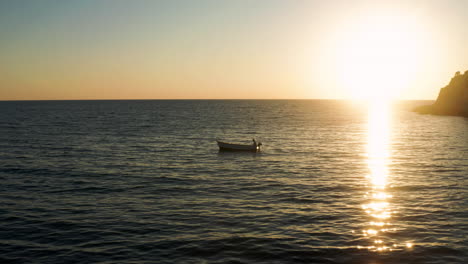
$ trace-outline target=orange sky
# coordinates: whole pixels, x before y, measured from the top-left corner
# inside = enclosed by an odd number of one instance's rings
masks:
[[[101,99],[215,99],[219,98],[306,99],[312,98],[345,99],[373,96],[391,96],[398,99],[435,99],[440,88],[447,84],[454,72],[468,70],[468,30],[465,12],[468,8],[468,1],[378,1],[313,1],[183,1],[153,2],[152,1],[87,1],[58,3],[54,1],[28,1],[0,3],[0,31],[2,35],[0,77],[0,100]]]

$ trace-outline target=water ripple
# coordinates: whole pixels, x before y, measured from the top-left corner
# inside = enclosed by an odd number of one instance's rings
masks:
[[[338,101],[134,101],[0,102],[0,233],[0,263],[325,263],[468,263],[467,197],[468,147],[466,119],[422,116],[395,107],[388,129],[387,159],[384,167],[387,174],[384,192],[372,188],[375,184],[369,177],[369,164],[373,164],[368,151],[368,113],[361,107]],[[255,154],[219,153],[214,140],[217,136],[239,141],[256,137],[265,143],[263,152]],[[387,210],[391,217],[381,221],[373,218],[372,214],[384,217],[379,210]],[[386,230],[373,237],[372,227]],[[362,205],[372,208],[375,212],[367,213]]]

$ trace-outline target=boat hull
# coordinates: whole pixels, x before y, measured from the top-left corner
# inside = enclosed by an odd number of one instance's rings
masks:
[[[253,144],[249,145],[235,144],[218,141],[217,141],[220,151],[232,151],[251,152],[256,152],[260,150],[259,145],[255,145]]]

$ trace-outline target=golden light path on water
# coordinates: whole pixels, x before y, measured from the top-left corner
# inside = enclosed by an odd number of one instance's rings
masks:
[[[392,194],[387,191],[388,178],[390,176],[388,167],[391,161],[391,107],[390,102],[384,101],[376,101],[369,104],[368,115],[367,161],[369,172],[366,178],[369,188],[369,190],[366,195],[366,203],[362,204],[362,208],[369,217],[369,221],[366,226],[362,231],[362,234],[369,239],[370,243],[366,245],[358,246],[358,248],[379,252],[388,251],[399,250],[412,247],[412,243],[390,240],[389,235],[397,231],[392,222],[392,217],[393,211],[391,203]]]

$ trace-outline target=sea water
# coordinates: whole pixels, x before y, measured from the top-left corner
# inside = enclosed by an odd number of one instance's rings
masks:
[[[408,111],[414,106],[425,102],[406,102],[388,106],[370,106],[344,101],[306,100],[152,100],[146,101],[46,101],[0,102],[0,263],[445,263],[468,263],[468,119],[460,117],[421,115]],[[216,138],[249,144],[253,137],[264,144],[260,153],[226,153],[217,151]]]

